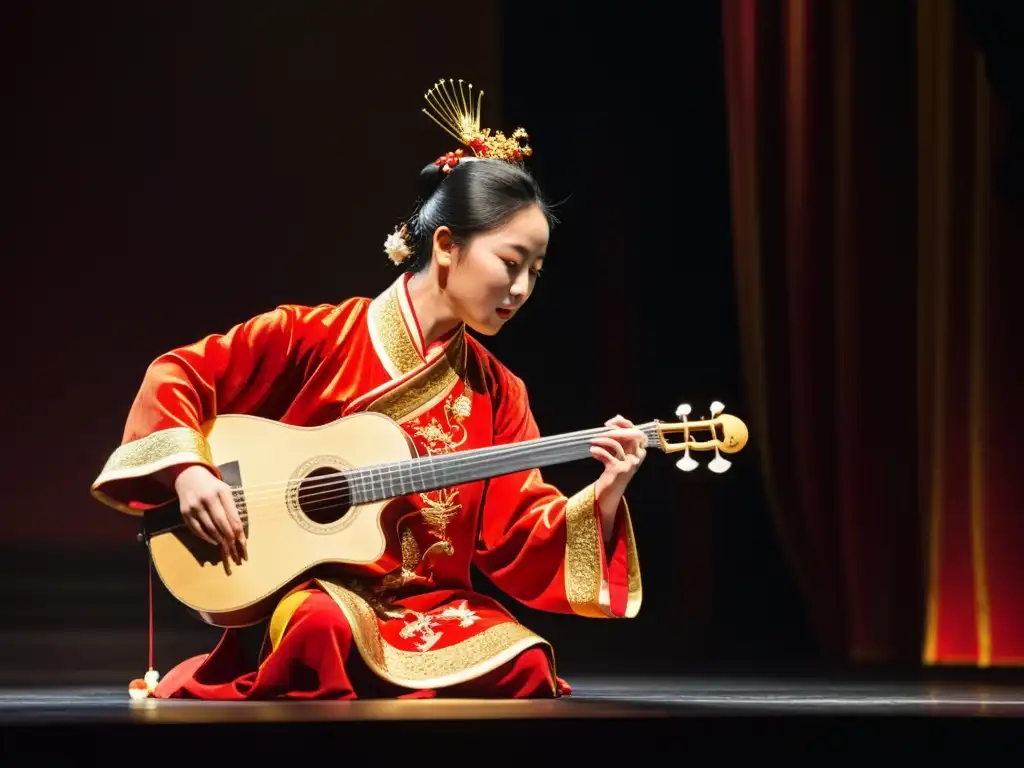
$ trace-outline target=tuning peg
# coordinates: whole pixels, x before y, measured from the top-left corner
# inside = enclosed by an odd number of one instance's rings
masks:
[[[691,457],[689,452],[689,448],[687,447],[684,452],[684,456],[675,464],[680,470],[688,472],[693,470],[699,466],[698,462]]]
[[[731,462],[726,459],[721,455],[719,446],[716,435],[715,449],[715,458],[708,464],[708,468],[712,471],[720,474],[725,472],[731,466]],[[716,417],[724,411],[724,405],[716,400],[711,406],[712,419]]]
[[[658,433],[662,440],[661,445],[666,453],[683,452],[675,466],[682,471],[690,472],[701,465],[691,456],[691,452],[714,450],[714,457],[707,465],[710,471],[720,474],[726,472],[733,464],[721,454],[734,452],[742,448],[746,441],[746,428],[740,420],[725,413],[725,405],[716,399],[710,405],[710,420],[702,416],[695,422],[690,422],[689,417],[693,412],[689,404],[683,403],[678,406],[675,413],[680,423],[658,426]],[[691,432],[708,431],[712,434],[710,440],[696,440],[691,436]],[[673,434],[682,433],[684,439],[667,443],[662,434]]]
[[[680,470],[688,472],[693,470],[699,466],[698,462],[691,457],[688,444],[684,451],[684,456],[675,464]],[[685,423],[692,410],[690,405],[683,403],[676,410],[676,416]],[[689,440],[688,433],[685,440]]]
[[[712,471],[720,474],[725,472],[731,466],[731,462],[722,457],[716,447],[716,458],[711,461],[708,465],[708,468]]]

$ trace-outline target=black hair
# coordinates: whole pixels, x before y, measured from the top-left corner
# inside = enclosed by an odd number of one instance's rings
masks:
[[[410,271],[419,271],[431,262],[433,233],[441,226],[449,227],[455,244],[464,245],[475,236],[502,226],[521,210],[532,205],[539,206],[551,227],[556,220],[535,179],[523,166],[501,160],[483,159],[462,160],[446,174],[432,162],[420,172],[420,190],[418,202],[413,213],[406,221],[407,233],[406,240],[412,251],[412,261],[401,266]]]

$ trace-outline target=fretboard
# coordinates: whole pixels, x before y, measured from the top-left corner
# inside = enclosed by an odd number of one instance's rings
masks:
[[[546,467],[591,457],[590,449],[593,438],[610,430],[606,427],[592,429],[504,445],[492,446],[447,454],[422,457],[369,466],[347,471],[344,475],[353,503],[368,503],[421,492],[426,492],[530,469]],[[639,425],[650,441],[656,439],[656,423]]]

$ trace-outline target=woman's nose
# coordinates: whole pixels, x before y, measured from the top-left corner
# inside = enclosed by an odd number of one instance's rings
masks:
[[[524,270],[519,273],[510,290],[511,295],[521,297],[527,294],[529,287],[529,272]]]

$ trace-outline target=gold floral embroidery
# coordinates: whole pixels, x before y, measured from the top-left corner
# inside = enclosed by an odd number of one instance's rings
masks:
[[[480,618],[468,605],[468,601],[464,600],[458,606],[447,606],[439,612],[430,612],[422,613],[410,610],[406,611],[406,624],[399,633],[400,638],[409,639],[419,635],[419,640],[416,644],[416,649],[422,652],[429,651],[440,640],[444,633],[438,630],[441,621],[458,621],[458,627],[469,627]]]
[[[424,553],[424,557],[427,558],[439,553],[445,556],[450,556],[454,554],[454,548],[450,541],[441,541],[431,544]]]
[[[426,523],[439,538],[445,539],[444,534],[449,523],[456,516],[462,505],[454,500],[458,497],[458,489],[439,489],[433,498],[428,494],[420,493],[421,498],[427,506],[421,508],[421,514]]]
[[[468,437],[468,432],[462,422],[469,411],[469,398],[464,392],[457,397],[450,394],[443,405],[444,425],[434,416],[426,424],[418,417],[410,422],[409,427],[414,437],[419,438],[428,456],[432,456],[452,453],[464,444]],[[454,554],[454,547],[446,535],[447,527],[462,507],[457,486],[419,494],[424,505],[421,509],[421,514],[430,532],[440,541],[428,548],[428,552],[440,551],[447,555]]]
[[[466,395],[465,391],[450,404],[446,403],[446,409],[450,408],[450,410],[457,420],[463,421],[471,415],[472,403],[470,398]],[[468,389],[468,384],[466,384],[466,389]]]
[[[325,579],[318,579],[317,583],[333,598],[352,626],[355,645],[361,657],[376,675],[397,685],[419,689],[445,687],[476,678],[511,660],[530,647],[542,648],[555,675],[554,655],[549,643],[514,620],[502,621],[448,646],[426,652],[398,649],[382,637],[377,614],[358,588]],[[392,618],[401,618],[402,614],[397,612]]]
[[[397,589],[416,578],[415,570],[421,559],[421,555],[415,535],[410,527],[403,525],[401,529],[401,545],[402,563],[399,571],[390,573],[384,578],[382,586],[386,589]]]
[[[383,620],[392,619],[403,619],[405,624],[398,634],[404,639],[418,638],[416,649],[422,652],[430,650],[440,640],[444,633],[439,631],[440,622],[458,622],[458,626],[464,628],[472,626],[480,619],[479,615],[469,607],[468,601],[464,599],[459,604],[446,606],[439,610],[421,612],[395,605],[394,598],[377,590],[368,589],[356,579],[349,579],[344,586],[365,601],[375,614]]]
[[[432,418],[431,423],[425,426],[417,426],[414,430],[414,435],[423,439],[427,445],[428,449],[431,454],[440,453],[449,453],[454,447],[454,440],[452,436],[444,431],[438,422],[436,418]]]
[[[422,504],[420,514],[430,534],[437,539],[422,552],[412,529],[403,525],[401,532],[402,566],[383,578],[381,586],[385,591],[398,589],[419,578],[415,572],[420,563],[436,556],[453,556],[455,549],[447,534],[447,526],[455,519],[462,507],[457,486],[419,494]],[[452,453],[462,446],[468,438],[468,432],[462,423],[471,411],[468,384],[464,384],[463,393],[456,396],[450,393],[443,405],[443,423],[435,416],[424,422],[424,417],[416,417],[407,423],[406,428],[421,446],[421,450],[430,456]]]

